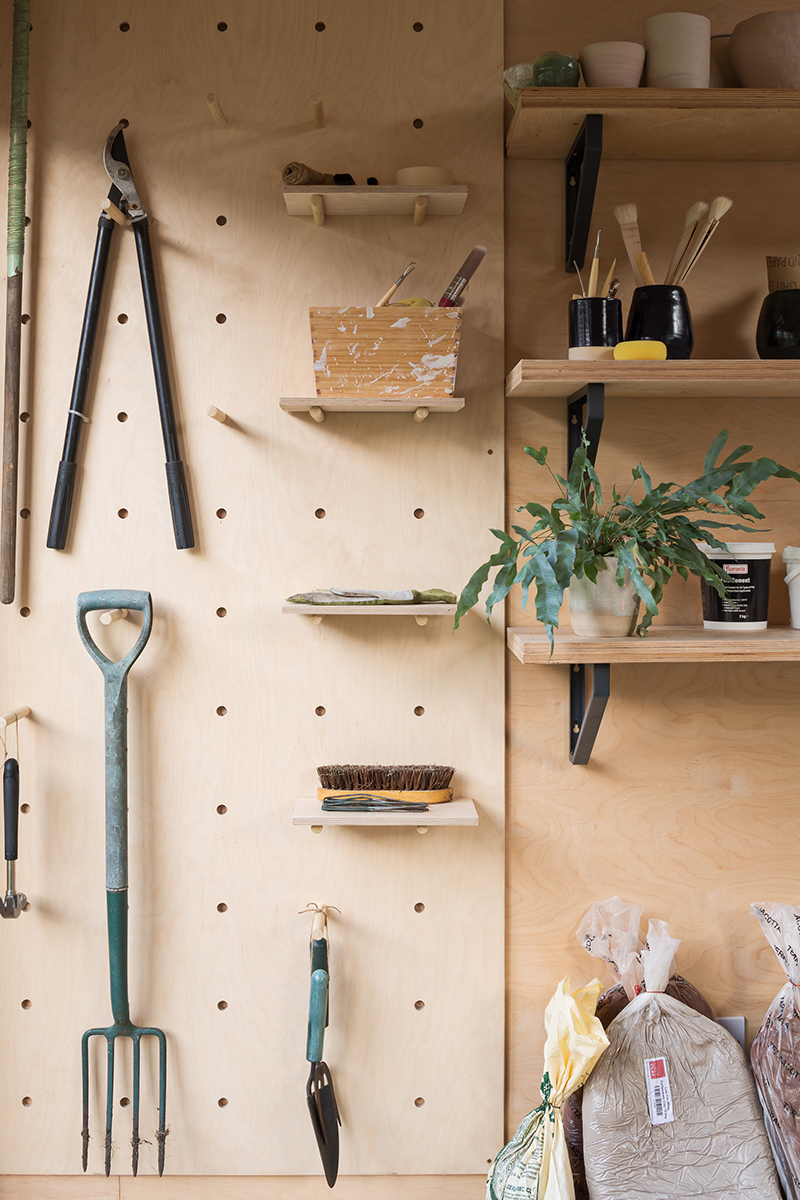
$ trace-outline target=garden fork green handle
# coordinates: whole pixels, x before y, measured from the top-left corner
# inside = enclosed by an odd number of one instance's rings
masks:
[[[154,1035],[159,1041],[159,1122],[157,1134],[159,1175],[163,1174],[165,1153],[166,1057],[166,1037],[161,1029],[134,1026],[130,1019],[127,942],[128,903],[127,730],[127,679],[129,671],[147,643],[152,627],[152,599],[148,592],[112,590],[80,593],[77,603],[78,628],[84,645],[103,673],[105,686],[106,888],[111,999],[113,1024],[106,1028],[95,1028],[84,1032],[82,1043],[83,1108],[82,1151],[83,1170],[87,1171],[89,1134],[89,1076],[88,1043],[91,1036],[104,1036],[107,1043],[106,1125],[105,1134],[105,1174],[110,1175],[115,1041],[118,1037],[131,1037],[133,1044],[133,1090],[132,1167],[134,1176],[138,1173],[139,1150],[140,1045],[142,1036]],[[88,630],[87,616],[90,611],[124,609],[143,613],[143,627],[132,649],[117,662],[110,660],[97,646]]]

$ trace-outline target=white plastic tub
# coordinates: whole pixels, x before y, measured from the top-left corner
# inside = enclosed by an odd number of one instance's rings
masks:
[[[782,556],[786,569],[785,581],[789,590],[791,625],[792,629],[800,629],[800,547],[788,546],[784,548]]]
[[[706,581],[701,581],[704,628],[732,632],[749,632],[767,629],[767,618],[771,559],[775,551],[775,543],[747,542],[729,542],[725,551],[701,542],[697,547],[717,564],[728,577],[726,595],[722,598]]]

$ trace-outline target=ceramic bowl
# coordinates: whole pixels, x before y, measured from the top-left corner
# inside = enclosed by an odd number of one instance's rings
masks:
[[[631,42],[600,42],[586,45],[580,50],[579,59],[585,83],[590,87],[627,87],[634,88],[639,86],[645,61],[645,50],[643,45]]]
[[[533,63],[520,63],[506,69],[503,74],[503,88],[506,98],[513,107],[515,107],[521,90],[526,87],[534,87],[534,74]]]
[[[732,32],[729,44],[730,61],[741,86],[748,88],[776,88],[797,90],[800,86],[800,11],[774,11],[762,13],[738,23]]]

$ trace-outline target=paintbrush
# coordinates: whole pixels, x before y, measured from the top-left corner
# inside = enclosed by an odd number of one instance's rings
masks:
[[[588,297],[594,297],[598,295],[597,290],[599,270],[599,244],[601,231],[599,228],[598,231],[594,253],[590,270],[589,280],[587,292]]]
[[[573,259],[573,266],[575,267],[578,277],[582,291],[582,297],[577,297],[573,296],[573,298],[587,298],[587,294],[583,284],[581,274],[576,261]]]
[[[616,265],[616,258],[614,258],[611,265],[602,288],[598,294],[602,297],[608,298],[608,293],[614,276],[614,272]]]
[[[636,286],[642,286],[643,282],[639,268],[636,262],[636,254],[643,252],[637,219],[637,208],[635,204],[630,203],[616,206],[613,211],[619,225],[633,274]]]
[[[636,255],[636,261],[644,286],[651,286],[655,284],[655,279],[646,254],[643,250]]]
[[[685,266],[681,269],[678,281],[680,285],[684,283],[690,272],[705,249],[711,237],[715,231],[721,219],[729,210],[732,206],[733,201],[721,195],[711,202],[705,224],[700,229],[700,236],[694,235],[698,238],[696,246],[693,251],[690,244],[690,253],[687,253]]]
[[[692,237],[699,223],[708,211],[708,204],[701,201],[691,206],[686,215],[684,228],[679,238],[664,280],[665,284],[674,284],[676,279],[679,267]]]
[[[387,291],[374,307],[382,307],[387,305],[389,301],[406,278],[416,266],[416,262],[411,262],[396,281]]]
[[[460,298],[469,281],[487,253],[486,247],[481,245],[475,245],[445,291],[438,303],[438,307],[448,307],[457,306]]]

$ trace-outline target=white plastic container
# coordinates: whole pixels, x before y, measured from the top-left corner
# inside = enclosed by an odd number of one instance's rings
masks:
[[[745,542],[729,542],[725,551],[705,543],[698,543],[698,548],[717,564],[729,578],[725,597],[721,597],[706,581],[701,581],[704,623],[706,629],[745,633],[767,629],[767,617],[771,558],[775,551],[775,543]]]
[[[782,557],[787,571],[785,581],[789,589],[791,624],[792,629],[800,629],[800,547],[788,546],[783,549]]]

